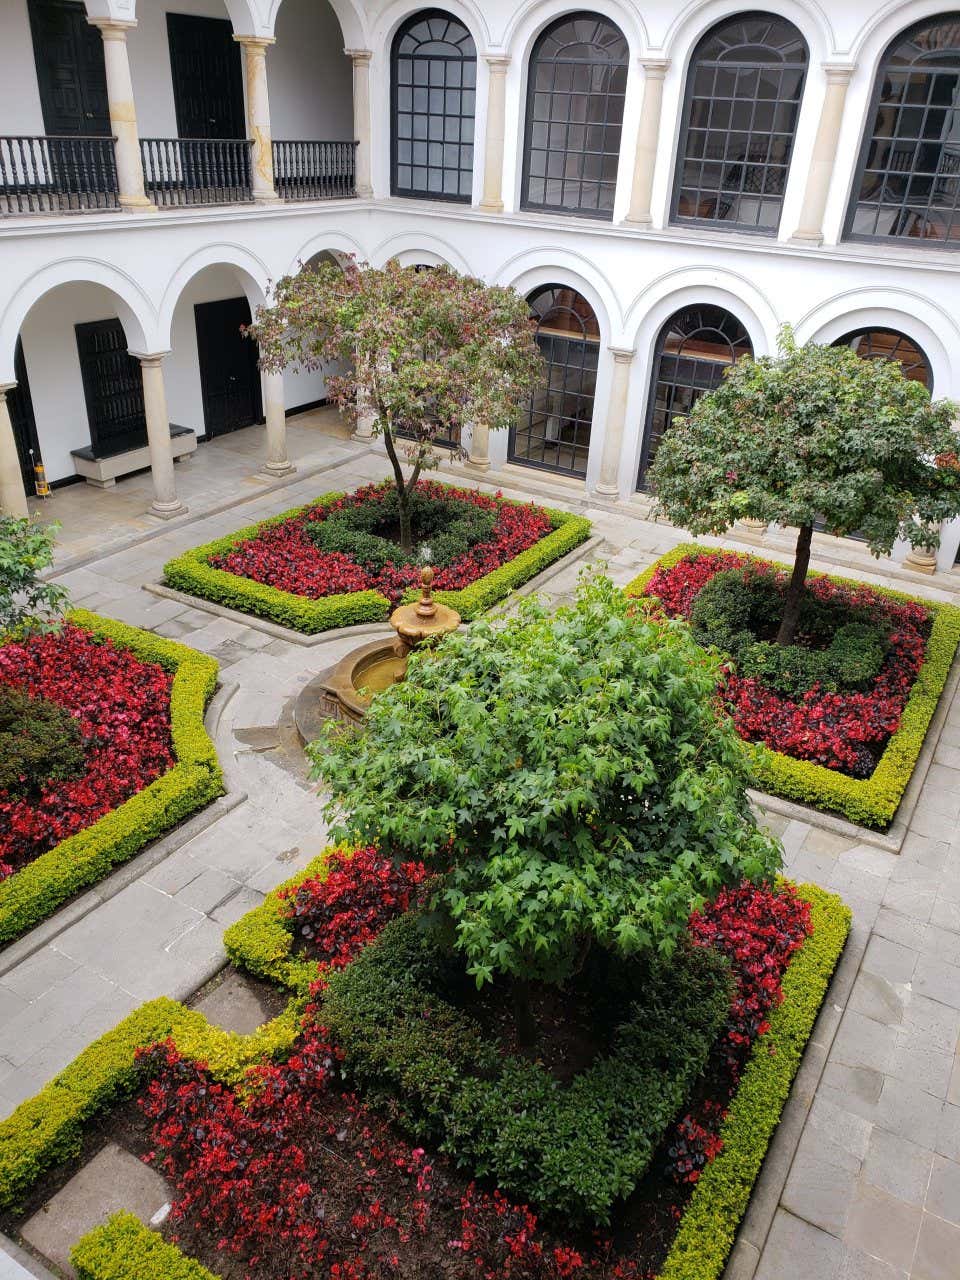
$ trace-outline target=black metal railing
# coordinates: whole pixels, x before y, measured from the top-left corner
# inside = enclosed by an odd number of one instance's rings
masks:
[[[311,200],[348,197],[355,195],[356,148],[358,142],[304,141],[273,141],[274,182],[277,195],[287,200]]]
[[[117,208],[119,204],[114,139],[109,136],[0,136],[0,214],[67,212]]]
[[[251,142],[240,139],[141,138],[140,142],[146,194],[159,206],[178,206],[228,204],[252,200],[251,175]]]

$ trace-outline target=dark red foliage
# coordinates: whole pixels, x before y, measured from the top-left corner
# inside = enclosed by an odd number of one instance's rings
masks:
[[[866,609],[890,623],[890,649],[883,666],[867,692],[827,693],[816,683],[799,702],[769,688],[756,678],[741,678],[731,670],[726,673],[720,690],[721,701],[741,736],[748,741],[761,742],[773,750],[860,777],[869,775],[888,738],[899,728],[901,716],[924,659],[929,616],[921,604],[894,602],[866,587],[850,588],[834,583],[824,576],[812,575],[807,581],[807,591],[821,600],[848,605],[852,609]],[[668,616],[689,618],[697,593],[716,573],[750,563],[747,557],[731,553],[690,555],[669,568],[658,568],[645,589],[645,595],[657,597]]]
[[[85,773],[74,779],[52,782],[37,799],[12,799],[0,792],[0,878],[11,873],[68,837],[85,828],[170,769],[173,764],[169,711],[172,677],[158,665],[147,663],[107,640],[98,641],[79,628],[68,624],[57,634],[37,635],[0,646],[0,682],[49,700],[69,710],[79,722],[86,762]]]
[[[173,1182],[177,1196],[172,1218],[186,1246],[209,1258],[214,1250],[231,1259],[228,1274],[291,1280],[317,1276],[340,1280],[386,1280],[438,1275],[453,1280],[650,1280],[647,1268],[606,1239],[573,1242],[541,1223],[532,1209],[461,1179],[446,1162],[402,1141],[388,1124],[341,1086],[340,1052],[322,1025],[322,1001],[307,1007],[302,1035],[287,1063],[255,1067],[242,1094],[214,1082],[203,1065],[183,1059],[171,1042],[142,1053],[151,1080],[142,1106],[153,1122],[154,1151],[149,1156]],[[695,944],[720,948],[731,960],[736,985],[730,1020],[718,1052],[720,1065],[735,1083],[754,1037],[765,1031],[767,1013],[781,998],[780,981],[792,955],[810,931],[809,908],[792,891],[746,886],[726,892],[689,923]],[[406,909],[425,875],[419,863],[396,868],[370,848],[336,855],[326,880],[309,880],[287,896],[290,919],[298,922],[321,967],[344,965],[394,916]],[[670,1149],[668,1173],[677,1181],[691,1184],[719,1150],[723,1105],[712,1098],[679,1121]]]
[[[382,502],[392,487],[389,483],[369,485],[333,502],[311,506],[303,514],[271,526],[224,554],[210,559],[215,567],[291,593],[314,599],[335,594],[375,589],[397,603],[407,589],[420,585],[420,565],[414,564],[395,566],[388,564],[381,572],[369,572],[344,553],[323,551],[304,532],[305,523],[322,520],[333,511],[362,504]],[[447,500],[454,498],[498,514],[492,536],[449,565],[436,571],[435,590],[459,590],[508,562],[552,531],[550,517],[535,504],[517,505],[505,502],[500,494],[490,496],[471,489],[454,489],[433,481],[420,481],[415,488],[420,495]]]

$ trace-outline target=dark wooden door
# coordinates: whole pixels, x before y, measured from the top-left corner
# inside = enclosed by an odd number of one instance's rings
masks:
[[[78,324],[75,328],[93,453],[95,457],[105,457],[143,446],[147,440],[141,368],[138,361],[128,354],[126,336],[120,320],[114,319]]]
[[[73,0],[28,0],[29,13],[45,132],[49,135],[111,135],[102,37],[99,29],[89,24],[83,3]]]
[[[205,429],[207,437],[214,437],[263,421],[262,398],[257,347],[253,341],[243,336],[241,326],[251,324],[251,311],[246,297],[194,305],[195,312]]]
[[[241,139],[246,137],[240,48],[233,38],[232,23],[226,20],[167,13],[167,23],[178,134],[182,138],[223,139]]]
[[[34,462],[41,462],[41,457],[33,405],[21,342],[18,338],[15,350],[15,369],[16,387],[7,393],[7,401],[26,494],[35,494]]]

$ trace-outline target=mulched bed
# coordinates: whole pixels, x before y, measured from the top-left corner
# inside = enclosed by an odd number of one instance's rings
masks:
[[[816,683],[800,698],[790,698],[757,678],[740,676],[731,666],[725,672],[719,690],[720,701],[742,738],[799,760],[811,761],[855,778],[869,778],[896,729],[923,661],[930,630],[930,616],[920,603],[892,600],[866,586],[853,587],[839,584],[822,575],[810,575],[806,591],[817,600],[861,614],[865,612],[889,627],[889,649],[879,672],[863,690],[828,692]],[[765,563],[732,552],[689,554],[672,566],[659,566],[641,593],[654,599],[668,617],[689,619],[698,594],[717,573],[749,566],[761,574],[768,571]],[[783,571],[768,570],[781,585],[786,581]]]
[[[158,665],[145,662],[106,639],[98,641],[81,628],[67,624],[60,632],[7,641],[0,648],[0,682],[61,706],[76,718],[81,736],[85,767],[78,776],[52,782],[35,795],[15,797],[0,790],[0,879],[10,875],[69,836],[84,829],[168,771],[174,764],[170,731],[170,694],[173,677]]]

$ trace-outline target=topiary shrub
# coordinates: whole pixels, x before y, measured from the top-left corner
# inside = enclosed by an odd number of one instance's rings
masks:
[[[9,799],[37,798],[50,783],[79,776],[86,766],[79,724],[69,711],[46,698],[32,697],[20,689],[3,684],[0,688],[0,789]]]

